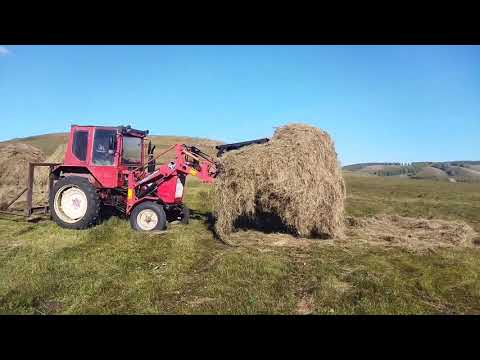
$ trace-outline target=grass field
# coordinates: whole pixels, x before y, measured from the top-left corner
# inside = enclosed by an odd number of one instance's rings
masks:
[[[211,211],[208,186],[189,180],[187,202],[194,211],[194,218],[188,226],[172,225],[166,233],[147,235],[133,232],[126,220],[112,218],[95,228],[84,231],[72,231],[61,229],[48,220],[33,224],[0,215],[0,313],[17,314],[322,314],[480,314],[480,248],[439,249],[427,252],[413,252],[402,249],[362,245],[340,246],[319,240],[309,247],[248,246],[230,247],[216,240],[209,228],[207,213]],[[348,193],[347,214],[365,216],[381,213],[418,217],[465,220],[480,233],[480,185],[350,175],[346,173]]]

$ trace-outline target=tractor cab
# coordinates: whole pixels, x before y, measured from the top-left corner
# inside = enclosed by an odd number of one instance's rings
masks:
[[[99,184],[104,188],[116,188],[123,185],[125,178],[124,174],[130,170],[144,165],[145,152],[144,143],[145,138],[149,132],[133,129],[129,126],[110,127],[94,126],[83,126],[73,125],[71,128],[70,136],[62,168],[66,171],[71,171],[75,173],[82,172],[86,172],[92,175]]]

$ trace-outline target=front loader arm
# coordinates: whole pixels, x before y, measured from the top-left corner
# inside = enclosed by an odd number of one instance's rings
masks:
[[[145,166],[140,167],[128,173],[127,211],[128,214],[134,206],[145,199],[149,198],[148,194],[152,192],[165,181],[176,175],[180,174],[196,176],[203,182],[208,183],[213,183],[218,171],[217,166],[212,157],[193,146],[189,146],[182,144],[176,144],[157,156],[153,161],[155,161],[161,156],[175,148],[176,154],[176,160],[164,165],[151,173],[145,172]]]
[[[177,154],[177,159],[181,159],[181,171],[185,172],[188,175],[196,176],[202,181],[208,183],[213,183],[214,179],[218,173],[216,164],[212,157],[202,151],[194,146],[189,146],[183,145],[179,147],[180,154]]]

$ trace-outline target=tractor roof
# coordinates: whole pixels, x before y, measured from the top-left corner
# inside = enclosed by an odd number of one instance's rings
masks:
[[[85,127],[96,128],[111,129],[115,129],[124,135],[128,135],[132,136],[143,137],[147,136],[149,134],[149,130],[143,130],[145,131],[134,129],[129,125],[127,126],[105,126],[87,125],[83,125],[73,124],[72,127]]]

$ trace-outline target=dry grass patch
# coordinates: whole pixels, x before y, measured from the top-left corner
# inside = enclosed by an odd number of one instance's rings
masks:
[[[466,222],[429,219],[403,217],[396,215],[377,215],[375,216],[362,218],[348,217],[346,221],[348,229],[346,233],[347,237],[343,240],[354,241],[360,241],[375,245],[399,246],[411,249],[422,249],[436,247],[471,246],[477,234]]]

